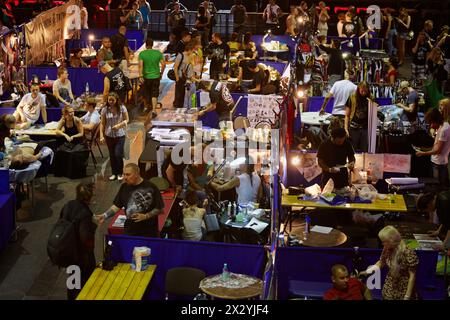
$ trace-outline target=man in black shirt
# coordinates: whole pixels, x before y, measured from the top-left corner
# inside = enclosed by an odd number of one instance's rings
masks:
[[[346,132],[344,128],[336,128],[331,131],[331,138],[330,138],[320,144],[317,155],[318,163],[322,170],[322,187],[324,187],[330,178],[333,180],[335,189],[339,189],[349,185],[349,178],[348,169],[353,170],[355,161],[354,150],[350,142],[348,141]]]
[[[178,36],[175,32],[175,30],[174,29],[174,33],[179,40],[176,47],[175,52],[177,54],[182,53],[185,51],[185,47],[187,43],[191,41],[191,33],[186,29],[187,30],[183,30]]]
[[[234,106],[234,101],[227,87],[226,83],[215,81],[202,81],[199,86],[200,89],[209,92],[210,102],[204,110],[200,111],[198,115],[199,117],[203,116],[206,112],[210,112],[215,110],[219,116],[219,121],[230,121],[231,117],[230,113]]]
[[[344,60],[342,56],[342,52],[340,49],[340,40],[334,39],[331,44],[331,48],[321,44],[319,45],[320,49],[327,53],[329,57],[328,62],[327,72],[329,79],[329,85],[331,86],[337,81],[342,80],[343,76],[344,65]]]
[[[241,86],[245,88],[249,88],[251,86],[253,79],[253,75],[251,71],[249,70],[248,66],[254,61],[253,56],[253,52],[250,50],[245,50],[244,53],[244,59],[242,59],[239,63],[239,71],[238,80],[241,84]]]
[[[100,61],[99,66],[102,73],[105,74],[104,82],[103,101],[104,105],[107,102],[107,98],[110,92],[116,92],[121,100],[121,102],[125,102],[127,94],[129,87],[129,80],[122,71],[119,67],[113,68],[105,61]]]
[[[212,36],[212,43],[208,46],[209,55],[211,59],[210,68],[210,78],[216,80],[220,80],[219,75],[224,73],[224,70],[228,63],[229,58],[230,54],[230,49],[228,45],[222,41],[221,35],[218,33],[214,33]]]
[[[111,37],[111,49],[113,53],[113,59],[117,61],[127,60],[128,62],[130,52],[127,38],[125,37],[126,33],[126,26],[122,25],[119,28],[118,33],[112,36]]]
[[[161,197],[160,192],[156,186],[150,182],[142,178],[139,173],[139,168],[136,164],[130,163],[125,166],[123,172],[124,182],[121,186],[113,202],[113,205],[98,219],[101,223],[106,219],[115,215],[122,207],[127,217],[124,227],[124,234],[132,236],[154,237],[158,237],[158,216],[163,212],[164,204]]]
[[[252,75],[253,80],[251,88],[248,91],[248,93],[256,94],[260,94],[262,90],[265,83],[265,77],[266,77],[265,73],[263,69],[257,66],[257,64],[255,60],[253,60],[249,62],[247,66],[250,71]]]
[[[370,94],[368,86],[366,82],[361,82],[358,86],[356,92],[352,94],[346,102],[344,127],[348,135],[351,139],[354,149],[363,152],[368,152],[368,109]]]

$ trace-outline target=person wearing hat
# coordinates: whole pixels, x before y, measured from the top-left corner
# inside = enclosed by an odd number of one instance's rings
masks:
[[[417,91],[410,86],[408,81],[402,81],[399,86],[398,93],[407,96],[405,103],[397,103],[396,105],[404,110],[402,117],[402,121],[408,121],[411,123],[417,122],[418,107],[418,103],[419,97]]]
[[[118,67],[112,68],[108,63],[104,61],[100,61],[99,66],[100,71],[105,75],[104,82],[103,99],[103,103],[106,104],[108,96],[110,92],[116,92],[121,100],[121,103],[125,101],[128,90],[126,82],[130,80],[125,76],[122,70]]]

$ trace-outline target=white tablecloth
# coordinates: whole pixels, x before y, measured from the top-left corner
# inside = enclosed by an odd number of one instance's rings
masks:
[[[332,115],[326,112],[323,116],[319,115],[319,112],[303,112],[301,115],[301,122],[305,124],[311,125],[315,125],[320,126],[318,125],[324,124],[328,125],[330,123],[329,120],[325,120]]]

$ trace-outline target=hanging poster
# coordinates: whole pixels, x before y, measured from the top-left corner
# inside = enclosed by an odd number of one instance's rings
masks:
[[[386,172],[403,173],[408,174],[410,173],[411,165],[411,155],[397,154],[384,154],[384,171]]]
[[[263,121],[267,122],[275,120],[275,113],[279,113],[279,106],[278,102],[281,102],[283,98],[281,96],[269,95],[254,95],[248,94],[248,101],[247,116],[250,122],[251,127],[255,127],[259,123]]]
[[[61,6],[55,7],[38,15],[30,22],[25,25],[25,35],[28,46],[26,52],[26,61],[27,65],[39,65],[45,62],[52,62],[58,59],[64,59],[65,55],[65,40],[79,36],[78,30],[81,28],[80,17],[79,0],[71,0]]]
[[[381,179],[383,178],[384,158],[384,154],[372,154],[366,153],[364,157],[365,159],[365,169],[366,171],[370,170],[371,174],[371,176],[376,178],[377,179]]]

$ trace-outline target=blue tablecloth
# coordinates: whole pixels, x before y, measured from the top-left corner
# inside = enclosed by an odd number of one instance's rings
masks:
[[[14,201],[15,197],[13,193],[9,193],[7,194],[0,194],[0,251],[4,248],[8,242],[11,236],[15,226],[14,211]]]

